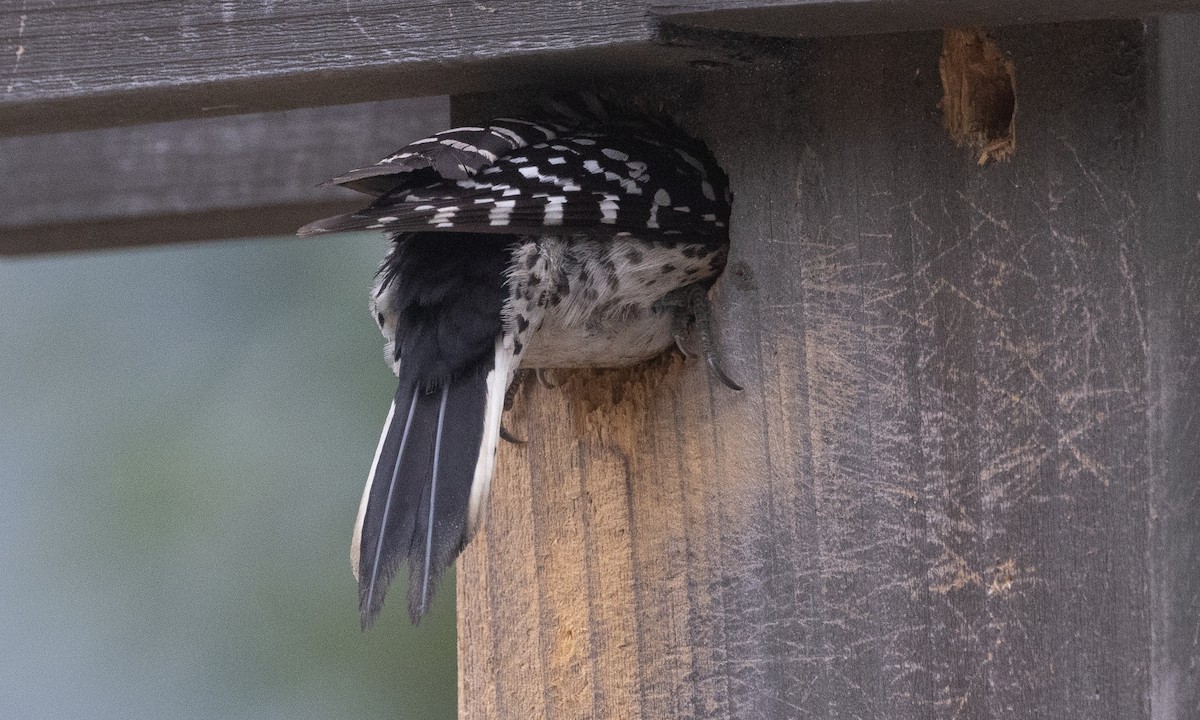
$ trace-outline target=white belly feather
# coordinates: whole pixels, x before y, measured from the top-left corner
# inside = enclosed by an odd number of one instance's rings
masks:
[[[612,367],[629,365],[654,357],[674,343],[674,309],[660,302],[671,292],[711,277],[724,263],[723,251],[696,245],[641,240],[624,235],[601,241],[583,237],[530,239],[515,248],[509,272],[510,297],[504,308],[505,324],[522,368]]]

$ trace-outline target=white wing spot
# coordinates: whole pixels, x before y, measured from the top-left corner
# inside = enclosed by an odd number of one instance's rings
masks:
[[[508,225],[511,214],[516,203],[516,200],[499,200],[495,202],[495,206],[489,213],[489,224],[493,226],[503,226]]]
[[[430,218],[429,223],[440,227],[451,227],[454,225],[450,222],[459,210],[458,206],[447,206],[441,208]]]
[[[495,162],[497,157],[494,153],[479,147],[457,140],[451,138],[441,139],[440,143],[450,148],[480,155],[490,162]]]
[[[707,181],[702,181],[701,185],[701,189],[703,194],[705,198],[711,201],[715,201],[715,194],[712,185]]]
[[[642,195],[641,189],[634,180],[628,178],[624,178],[610,171],[604,171],[605,179],[617,183],[628,193],[632,195]]]
[[[566,163],[565,157],[561,156],[557,156],[555,157],[549,158],[548,162],[552,165],[562,165]]]
[[[602,148],[601,151],[604,155],[614,160],[623,162],[628,160],[629,158],[628,154],[612,148]]]
[[[659,189],[655,194],[654,201],[657,205],[664,206],[670,205],[671,201],[669,193],[664,189]]]
[[[599,205],[602,215],[600,222],[607,224],[615,224],[617,220],[618,204],[618,196],[609,194],[605,194],[603,199]]]
[[[566,199],[563,197],[553,197],[548,199],[548,203],[545,208],[543,224],[548,226],[553,225],[561,225],[563,220],[563,207],[562,203]]]
[[[489,129],[492,134],[499,137],[509,143],[512,148],[523,147],[526,143],[518,134],[506,128],[495,126],[491,126]]]

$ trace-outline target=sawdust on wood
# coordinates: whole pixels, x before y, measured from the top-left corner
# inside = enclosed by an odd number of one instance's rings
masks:
[[[945,126],[957,144],[978,153],[978,161],[981,165],[990,160],[1003,160],[1012,155],[1016,147],[1016,113],[1017,109],[1015,67],[985,30],[976,28],[946,28],[943,50],[939,65],[943,89],[942,106]]]

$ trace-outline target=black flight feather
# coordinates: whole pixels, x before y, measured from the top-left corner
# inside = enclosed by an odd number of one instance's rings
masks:
[[[409,614],[415,624],[423,616],[443,572],[452,563],[466,541],[469,500],[484,429],[483,418],[486,400],[485,368],[430,392],[411,382],[398,388],[395,415],[386,433],[369,494],[359,540],[359,584],[362,627],[369,627],[381,608],[387,590],[399,567],[407,561],[409,582],[408,595]]]
[[[502,331],[503,275],[514,238],[445,233],[401,235],[380,271],[383,287],[394,286],[395,347],[401,362],[393,410],[381,438],[377,459],[366,492],[355,548],[362,625],[367,628],[380,610],[389,585],[402,565],[408,564],[408,605],[414,624],[425,613],[442,574],[460,552],[467,539],[471,494],[482,449],[494,447],[498,438],[484,438],[488,405],[488,374],[495,368],[496,342]]]

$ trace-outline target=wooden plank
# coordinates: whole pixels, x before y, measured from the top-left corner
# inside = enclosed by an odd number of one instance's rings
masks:
[[[487,527],[459,563],[461,718],[962,718],[1045,717],[1084,720],[1182,720],[1194,714],[1196,602],[1196,450],[1183,436],[1195,422],[1197,277],[1194,213],[1168,215],[1190,234],[1159,249],[1148,218],[1161,156],[1147,111],[1157,79],[1157,44],[1140,21],[1003,29],[994,35],[1016,65],[1020,112],[1016,152],[1008,162],[983,166],[949,139],[938,112],[940,33],[781,44],[751,69],[731,68],[669,95],[645,92],[706,138],[730,173],[735,193],[733,255],[715,296],[730,371],[747,389],[738,395],[709,380],[700,365],[667,359],[636,370],[567,374],[560,389],[525,386],[506,425],[529,444],[502,448]],[[1196,103],[1193,91],[1173,96],[1178,140],[1194,159]],[[456,99],[460,119],[476,118],[513,101],[509,97]],[[1180,187],[1195,192],[1195,164],[1180,171]],[[1192,80],[1194,69],[1176,64],[1177,80]],[[1165,271],[1168,289],[1151,287]]]
[[[319,183],[354,166],[369,164],[407,142],[445,128],[450,114],[446,98],[422,98],[57,134],[0,139],[0,175],[10,180],[0,185],[0,255],[295,233],[296,228],[311,220],[360,206],[363,200],[359,194],[316,187]]]
[[[581,4],[542,0],[516,0],[512,2],[359,0],[318,5],[300,0],[256,0],[215,5],[207,0],[109,2],[93,0],[21,0],[0,6],[0,57],[8,58],[0,77],[0,134],[24,134],[425,95],[518,85],[528,81],[534,67],[538,75],[572,73],[600,60],[618,66],[632,54],[593,52],[650,41],[654,29],[642,0],[603,0]]]
[[[1176,11],[1200,9],[1198,0],[1148,0],[1132,3],[1121,0],[1070,0],[1055,2],[996,2],[992,0],[908,0],[904,1],[838,0],[658,0],[654,7],[655,13],[680,26],[782,37],[816,37],[935,29],[950,26],[988,26],[1141,17]]]
[[[207,0],[164,3],[157,0],[13,0],[0,8],[0,135],[43,133],[396,98],[484,91],[558,79],[567,83],[603,75],[669,69],[686,71],[695,63],[737,62],[716,40],[681,37],[676,30],[663,33],[656,13],[671,14],[671,23],[768,34],[839,34],[939,27],[952,21],[996,24],[1115,15],[1132,16],[1197,5],[1197,0],[1072,0],[1060,3],[915,0],[829,0],[802,2],[719,0],[665,3],[660,0],[604,0],[568,4],[555,0],[360,0],[318,5],[300,0],[253,0],[215,5]]]
[[[1159,59],[1157,93],[1152,106],[1159,114],[1152,132],[1158,139],[1157,173],[1150,175],[1147,192],[1156,200],[1149,209],[1147,230],[1153,240],[1148,246],[1150,278],[1146,325],[1147,340],[1154,352],[1150,367],[1154,476],[1162,482],[1150,482],[1155,512],[1151,519],[1153,630],[1157,641],[1151,651],[1152,683],[1150,699],[1156,718],[1195,718],[1200,711],[1200,574],[1197,569],[1200,547],[1200,445],[1196,441],[1196,428],[1200,426],[1200,257],[1200,124],[1197,120],[1200,97],[1200,16],[1167,17],[1158,25]]]

